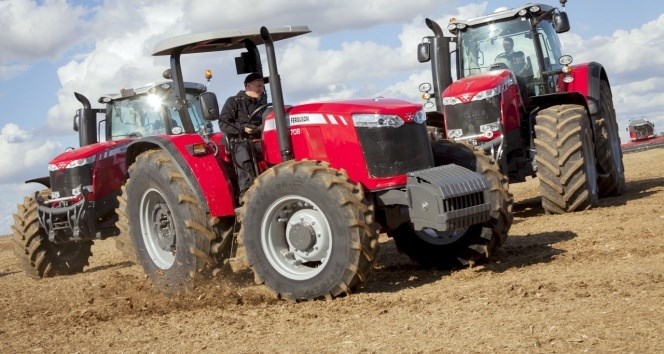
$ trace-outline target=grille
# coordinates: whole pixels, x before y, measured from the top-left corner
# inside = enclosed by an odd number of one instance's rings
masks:
[[[433,156],[425,124],[408,123],[396,128],[375,128],[357,127],[356,129],[363,151],[368,171],[372,177],[387,177],[404,174],[408,172],[424,169],[433,166]]]
[[[67,197],[72,196],[72,189],[81,186],[87,186],[92,185],[92,164],[87,164],[87,165],[55,171],[50,171],[51,189],[60,193],[60,197]]]
[[[480,126],[501,121],[501,113],[500,108],[501,94],[488,99],[476,101],[472,101],[466,104],[458,104],[445,106],[445,113],[446,127],[448,130],[453,129],[462,129],[463,137],[474,136],[480,134]]]
[[[484,192],[471,193],[473,194],[464,195],[443,200],[443,206],[445,212],[449,212],[469,208],[475,206],[484,204]]]

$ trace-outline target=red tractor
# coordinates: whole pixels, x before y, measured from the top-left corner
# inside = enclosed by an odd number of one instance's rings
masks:
[[[270,29],[221,31],[175,37],[157,44],[154,55],[170,55],[170,69],[163,74],[170,81],[137,90],[124,90],[121,95],[101,97],[106,109],[91,109],[87,103],[79,116],[82,147],[61,155],[52,160],[50,178],[39,179],[50,189],[27,199],[15,215],[14,236],[26,271],[37,277],[81,271],[89,258],[91,241],[119,233],[118,247],[139,263],[157,288],[170,294],[190,290],[230,260],[244,253],[259,283],[264,283],[284,299],[331,298],[351,292],[366,280],[376,256],[379,230],[394,236],[397,246],[418,262],[431,267],[454,262],[469,264],[488,258],[504,241],[511,223],[511,200],[504,177],[488,155],[457,143],[443,142],[432,145],[427,136],[423,106],[395,99],[366,99],[284,106],[273,42],[310,32],[306,26],[289,26]],[[272,106],[264,114],[261,138],[232,137],[211,130],[211,122],[220,119],[217,97],[200,85],[182,82],[181,54],[231,50],[243,50],[236,60],[237,73],[263,72],[258,44],[266,48]],[[237,167],[228,151],[230,145],[247,142],[255,146],[255,181],[239,201],[234,173]],[[106,142],[96,142],[96,113],[106,113]],[[141,111],[139,103],[147,103],[150,116]]]
[[[651,139],[656,137],[655,130],[655,125],[651,122],[644,119],[633,119],[635,120],[630,120],[627,129],[630,137],[630,141],[635,142]]]
[[[434,108],[430,98],[435,98],[435,111],[427,113],[427,121],[437,138],[445,138],[481,147],[495,158],[511,183],[525,181],[527,176],[538,176],[543,207],[547,213],[562,213],[585,209],[596,205],[598,197],[621,195],[624,189],[624,171],[619,135],[608,76],[601,64],[594,62],[572,65],[572,56],[563,54],[557,34],[569,31],[569,22],[564,7],[566,0],[561,0],[563,11],[544,4],[528,4],[514,9],[502,8],[489,15],[467,20],[452,19],[447,28],[455,37],[446,37],[438,24],[427,18],[426,23],[435,36],[426,37],[418,47],[419,62],[432,61],[433,88],[427,82],[420,86],[427,108]],[[457,81],[452,82],[450,42],[456,43],[455,53]]]

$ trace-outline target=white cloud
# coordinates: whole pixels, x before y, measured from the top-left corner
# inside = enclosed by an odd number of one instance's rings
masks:
[[[4,24],[0,35],[0,43],[2,43],[2,56],[0,56],[0,66],[16,60],[34,60],[46,57],[54,57],[76,44],[82,24],[82,18],[85,14],[84,8],[70,5],[66,0],[46,0],[42,2],[21,0],[5,0],[0,2],[0,23]]]
[[[0,184],[5,183],[10,183],[31,178],[43,176],[47,174],[47,163],[58,151],[62,150],[60,143],[48,140],[43,142],[35,139],[32,133],[22,129],[16,124],[10,123],[3,126],[0,130],[0,166],[4,166],[0,171]]]
[[[284,0],[276,1],[248,0],[193,0],[191,4],[191,21],[201,27],[210,28],[219,27],[222,23],[224,28],[247,27],[247,25],[282,25],[286,24],[309,25],[316,34],[321,34],[350,29],[367,28],[377,25],[404,21],[414,17],[426,10],[435,11],[442,5],[455,3],[450,0],[412,0],[408,1],[374,0],[357,1],[353,0],[337,0],[332,2],[317,0],[293,1]]]

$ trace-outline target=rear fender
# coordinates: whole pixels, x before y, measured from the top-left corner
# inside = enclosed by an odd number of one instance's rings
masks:
[[[188,152],[188,147],[195,143],[204,142],[199,135],[191,134],[184,135],[163,137],[149,137],[138,140],[129,145],[127,152],[127,167],[131,165],[139,154],[147,150],[159,149],[165,152],[175,164],[189,186],[194,192],[198,200],[202,202],[204,209],[212,216],[231,216],[235,215],[231,181],[221,164],[212,153],[200,156],[194,156]]]

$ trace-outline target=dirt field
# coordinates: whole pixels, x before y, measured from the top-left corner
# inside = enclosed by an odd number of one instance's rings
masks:
[[[450,271],[426,271],[413,266],[405,256],[397,254],[393,241],[383,238],[379,261],[372,276],[360,292],[338,300],[295,303],[274,300],[266,289],[252,285],[247,277],[219,281],[187,298],[170,299],[152,291],[140,268],[125,261],[110,240],[95,243],[90,267],[82,274],[38,281],[27,278],[16,264],[8,240],[0,240],[0,353],[59,352],[433,352],[569,353],[573,352],[616,353],[664,353],[664,148],[625,155],[627,191],[621,198],[602,199],[599,208],[569,215],[547,216],[540,207],[536,180],[511,186],[517,202],[510,238],[493,263],[483,267]]]

